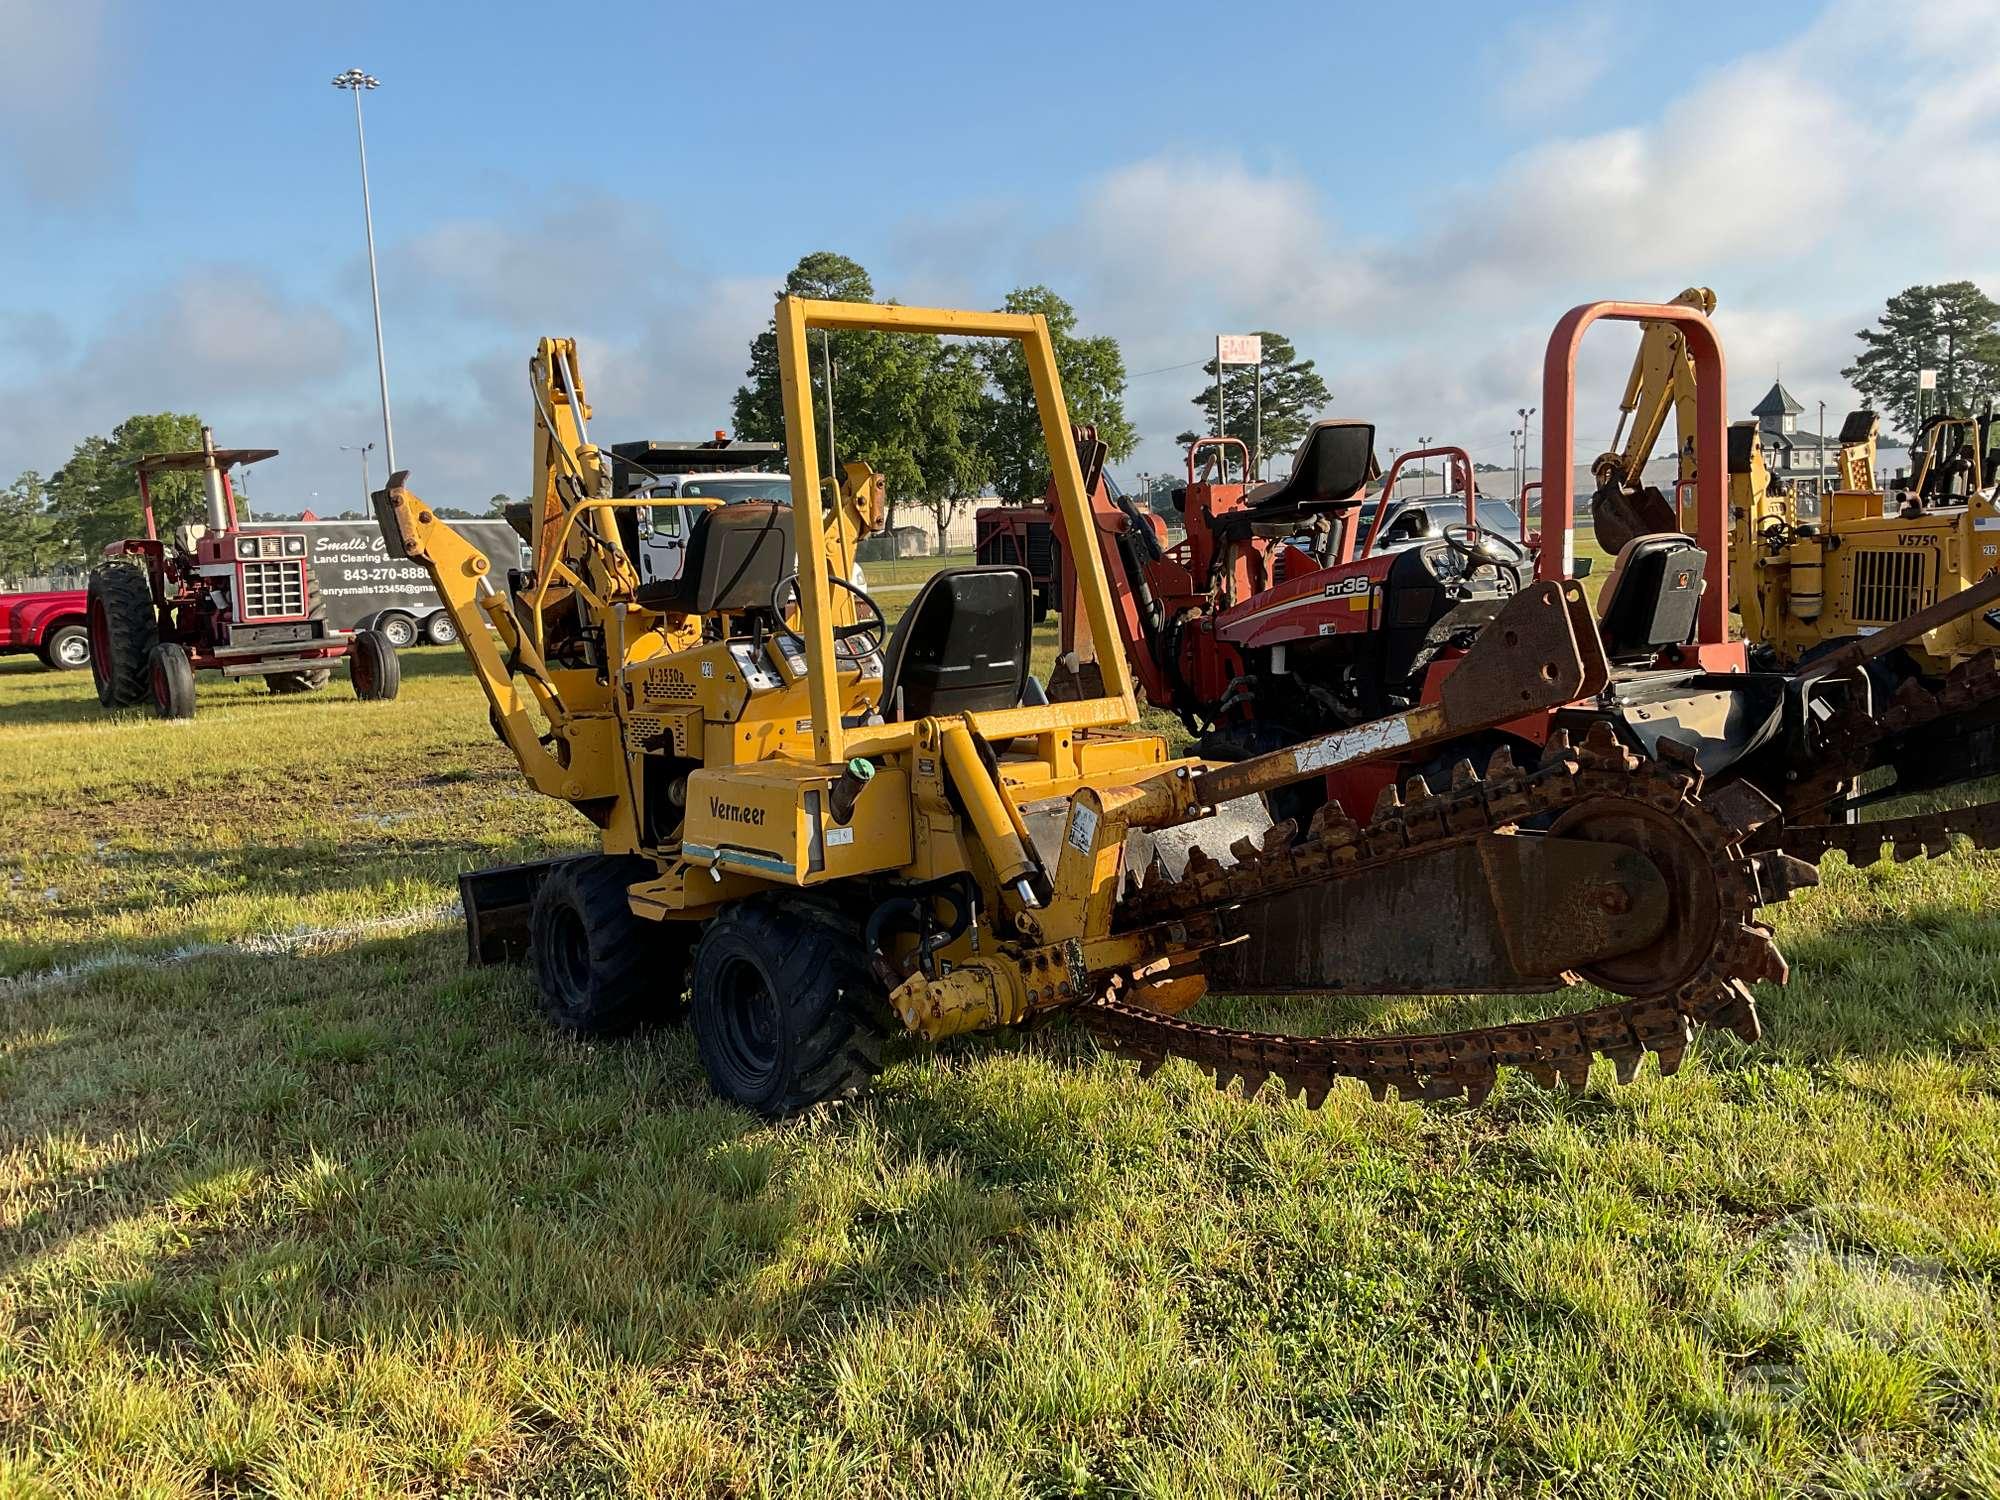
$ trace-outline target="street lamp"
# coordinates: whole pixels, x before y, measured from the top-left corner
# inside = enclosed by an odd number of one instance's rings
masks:
[[[362,120],[361,92],[379,87],[379,80],[359,69],[350,69],[332,79],[332,86],[350,91],[354,100],[364,206],[364,218],[374,315],[380,391],[384,429],[385,456],[391,473],[396,471],[388,388],[375,248],[372,229],[372,212],[366,166],[365,139]]]
[[[1428,459],[1421,461],[1418,473],[1420,497],[1428,494]],[[1432,438],[1428,436],[1419,436],[1418,441],[1419,450],[1427,449],[1431,446]]]
[[[1532,416],[1536,413],[1537,407],[1517,408],[1517,414],[1521,420],[1521,439],[1523,456],[1522,461],[1523,484],[1525,485],[1525,475],[1528,464],[1529,445],[1530,441],[1529,434]],[[1542,475],[1543,481],[1547,482],[1548,476]]]
[[[369,475],[369,453],[375,445],[370,442],[363,445],[339,445],[340,451],[354,451],[360,455],[363,478],[363,515],[367,515],[371,504],[372,486]]]

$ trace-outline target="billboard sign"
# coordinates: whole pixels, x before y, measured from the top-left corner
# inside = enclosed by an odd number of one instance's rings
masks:
[[[352,629],[356,622],[390,608],[404,609],[419,619],[443,606],[421,563],[390,556],[380,527],[373,520],[270,523],[305,534],[317,592],[325,602],[328,621],[338,629]],[[528,552],[518,533],[502,519],[452,520],[453,529],[488,558],[496,586],[504,589],[507,570],[528,565]]]
[[[1220,365],[1257,365],[1262,363],[1261,335],[1240,335],[1218,334],[1217,339],[1217,357]]]

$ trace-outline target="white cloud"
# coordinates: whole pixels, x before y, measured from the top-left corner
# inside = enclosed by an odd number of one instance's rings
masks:
[[[135,411],[200,410],[223,427],[225,441],[259,442],[251,421],[317,394],[351,362],[347,330],[325,307],[285,296],[260,273],[243,267],[196,267],[154,293],[113,309],[96,337],[74,343],[66,355],[60,345],[39,347],[35,366],[14,366],[0,389],[0,451],[46,472],[60,465],[75,442],[88,432],[104,432]],[[242,429],[224,416],[241,413]]]
[[[1042,257],[1076,264],[1088,279],[1087,294],[1105,316],[1122,321],[1159,324],[1164,311],[1199,300],[1236,321],[1321,317],[1350,309],[1370,294],[1371,276],[1313,188],[1293,175],[1256,171],[1234,158],[1175,155],[1148,159],[1111,171],[1083,191],[1083,207],[1072,226],[1050,231],[1041,240]]]
[[[1392,240],[1348,224],[1317,186],[1292,171],[1253,169],[1232,158],[1165,156],[1114,170],[1085,190],[1074,228],[1045,233],[1042,244],[1072,260],[1086,322],[1124,338],[1135,369],[1203,355],[1212,329],[1253,322],[1283,328],[1320,361],[1342,412],[1379,418],[1388,442],[1450,427],[1504,462],[1516,407],[1537,401],[1546,334],[1562,308],[1590,297],[1667,298],[1689,283],[1713,285],[1732,374],[1731,412],[1739,415],[1762,394],[1779,362],[1800,399],[1828,401],[1830,425],[1855,398],[1838,375],[1883,297],[1915,280],[2000,280],[2000,197],[1987,191],[2000,160],[2000,3],[1956,0],[1920,28],[1885,25],[1878,7],[1842,0],[1782,44],[1713,69],[1666,96],[1653,117],[1614,130],[1552,136],[1517,154],[1480,181],[1461,183],[1430,225]],[[1608,438],[1634,335],[1607,329],[1587,339],[1579,381],[1579,445],[1591,451]],[[1198,375],[1160,376],[1178,387],[1167,401],[1135,381],[1134,410],[1161,416],[1134,466],[1161,467]],[[1553,35],[1581,47],[1588,33],[1556,26]]]
[[[1549,116],[1584,99],[1621,56],[1620,38],[1627,21],[1623,5],[1599,3],[1574,5],[1555,14],[1522,16],[1509,26],[1503,36],[1484,49],[1481,71],[1494,102],[1505,115],[1522,119]]]

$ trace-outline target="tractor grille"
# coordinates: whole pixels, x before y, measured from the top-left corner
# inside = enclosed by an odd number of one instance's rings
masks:
[[[648,673],[642,685],[642,697],[649,703],[678,702],[692,701],[697,695],[695,684],[675,668],[661,668]]]
[[[626,720],[627,746],[632,753],[667,752],[680,756],[688,755],[688,721],[691,715],[685,711],[675,711],[662,715],[637,713],[629,715]]]
[[[1914,550],[1863,550],[1852,554],[1854,589],[1852,617],[1856,623],[1887,625],[1901,620],[1934,602],[1927,584],[1928,553]]]
[[[240,564],[243,584],[240,619],[251,620],[299,616],[305,614],[304,564],[297,561],[272,560],[268,561],[245,561]]]

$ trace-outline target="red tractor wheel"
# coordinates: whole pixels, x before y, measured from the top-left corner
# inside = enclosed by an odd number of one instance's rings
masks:
[[[99,565],[90,575],[87,594],[87,624],[90,640],[90,664],[100,704],[107,709],[127,708],[148,700],[152,657],[158,641],[158,626],[150,578],[140,566],[116,561]]]
[[[396,697],[400,687],[400,663],[394,647],[382,632],[373,629],[357,632],[351,644],[348,657],[351,680],[356,698],[364,701],[387,701]]]
[[[195,686],[193,669],[186,651],[176,643],[162,643],[153,649],[150,666],[150,691],[155,715],[162,718],[180,720],[193,719],[195,712]]]

